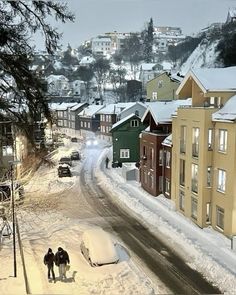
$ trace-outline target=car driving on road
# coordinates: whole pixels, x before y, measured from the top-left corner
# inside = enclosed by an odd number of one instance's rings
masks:
[[[99,266],[107,264],[117,263],[119,261],[119,257],[114,243],[109,233],[105,232],[103,229],[99,228],[92,228],[94,229],[89,229],[84,232],[82,236],[82,241],[80,246],[81,252],[85,258],[89,263],[92,266]]]
[[[70,156],[64,156],[66,157],[61,157],[59,161],[59,165],[64,164],[68,164],[66,165],[72,166],[72,161]]]

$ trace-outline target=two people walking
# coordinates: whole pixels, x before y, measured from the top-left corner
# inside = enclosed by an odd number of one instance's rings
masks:
[[[61,280],[66,279],[66,272],[68,265],[69,267],[70,261],[69,256],[67,252],[61,247],[59,247],[58,250],[54,256],[54,254],[51,248],[49,248],[47,253],[45,254],[44,259],[44,264],[47,265],[48,271],[48,279],[51,279],[51,275],[54,282],[55,283],[54,263],[55,261],[55,265],[58,266],[59,270],[59,276]]]

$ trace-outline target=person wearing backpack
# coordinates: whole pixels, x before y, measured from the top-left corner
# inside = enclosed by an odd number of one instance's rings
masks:
[[[47,253],[45,254],[44,259],[44,264],[47,265],[48,271],[48,277],[49,281],[51,278],[51,274],[52,274],[52,278],[55,284],[55,280],[54,265],[54,261],[55,257],[53,252],[51,248],[49,248]]]
[[[61,280],[64,279],[66,279],[66,266],[70,264],[70,261],[68,253],[63,248],[59,247],[57,253],[55,255],[55,263],[59,268],[59,275]]]

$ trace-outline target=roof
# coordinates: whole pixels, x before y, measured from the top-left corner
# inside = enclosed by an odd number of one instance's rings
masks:
[[[153,63],[143,63],[140,65],[140,69],[144,71],[148,71],[153,70],[153,67],[157,64]]]
[[[162,145],[163,145],[167,146],[172,147],[172,134],[171,134],[165,138],[162,143]]]
[[[71,111],[75,111],[79,109],[81,107],[85,105],[87,103],[77,103],[77,104],[71,107],[70,109]]]
[[[112,129],[110,130],[113,130],[124,123],[125,122],[129,120],[134,117],[137,117],[135,118],[140,119],[138,116],[133,113],[131,114],[126,117],[125,117],[114,124],[112,125]]]
[[[185,77],[177,90],[177,95],[178,95],[186,82],[192,76],[204,93],[208,91],[220,92],[221,91],[228,92],[232,91],[236,91],[236,78],[235,80],[236,72],[236,66],[232,66],[234,67],[218,68],[193,68],[189,71]]]
[[[67,81],[67,82],[69,81],[68,78],[67,78],[63,75],[50,75],[45,79],[49,82],[47,83],[52,83],[54,81],[59,81],[57,80],[63,81]]]
[[[124,103],[110,104],[108,105],[98,112],[100,114],[118,114],[124,110],[134,105],[136,103],[134,102],[130,102],[128,103]]]
[[[85,56],[84,58],[83,56],[80,62],[80,64],[90,64],[94,62],[96,60],[94,58],[89,56]]]
[[[190,105],[191,107],[191,100],[185,99],[181,100],[163,101],[159,101],[151,102],[148,107],[141,120],[143,122],[145,119],[148,113],[150,112],[154,120],[157,125],[161,123],[167,123],[172,121],[172,116],[178,108],[179,106],[184,105]]]
[[[89,105],[89,106],[83,109],[78,115],[79,116],[87,117],[91,117],[104,107],[104,105]]]
[[[74,106],[78,103],[68,103],[62,102],[64,103],[53,103],[49,105],[51,110],[57,111],[64,110],[68,110],[66,109]]]
[[[216,112],[212,114],[212,120],[215,121],[235,121],[236,119],[236,95],[235,95],[229,99],[221,109],[220,109]]]

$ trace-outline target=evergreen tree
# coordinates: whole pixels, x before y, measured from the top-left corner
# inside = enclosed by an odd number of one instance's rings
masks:
[[[75,56],[74,57],[72,53],[72,49],[70,45],[71,44],[68,44],[67,49],[63,54],[63,57],[61,61],[64,65],[69,67],[73,65],[77,65],[78,64],[78,60]]]
[[[80,66],[76,72],[75,71],[75,75],[78,75],[81,81],[82,80],[85,84],[86,96],[87,100],[89,98],[89,94],[91,83],[91,81],[94,76],[93,70],[90,67]]]
[[[45,84],[40,75],[31,70],[31,63],[34,53],[34,46],[29,42],[31,37],[38,31],[42,33],[47,52],[51,54],[58,48],[58,42],[60,39],[60,34],[47,21],[47,16],[54,17],[58,20],[64,23],[67,21],[73,21],[74,17],[68,10],[67,5],[51,1],[32,1],[22,0],[14,1],[6,0],[0,2],[0,80],[2,81],[0,85],[0,103],[2,110],[2,115],[16,124],[27,137],[33,146],[34,144],[34,124],[42,114],[50,120],[51,116],[45,94]]]
[[[148,63],[152,62],[153,60],[153,49],[152,51],[153,45],[153,34],[154,30],[153,26],[153,22],[152,18],[151,18],[146,29],[144,31],[143,36],[144,34],[143,46],[143,50],[144,60]]]

